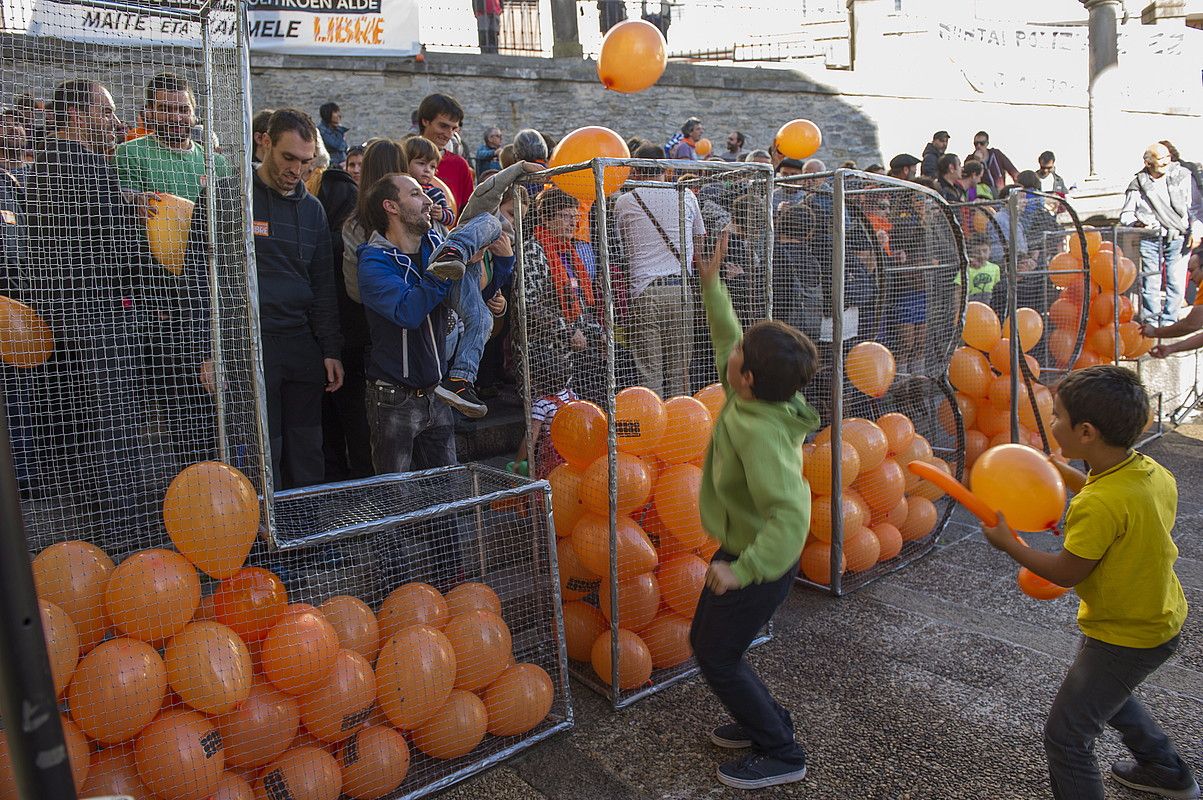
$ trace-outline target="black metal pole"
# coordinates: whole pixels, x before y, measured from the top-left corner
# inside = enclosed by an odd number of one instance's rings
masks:
[[[3,715],[12,773],[20,796],[26,800],[75,800],[77,796],[54,691],[21,511],[18,485],[15,474],[5,404],[0,392],[0,711]]]

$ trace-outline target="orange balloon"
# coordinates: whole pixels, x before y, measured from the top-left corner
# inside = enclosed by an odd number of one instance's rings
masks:
[[[842,436],[845,441],[857,450],[860,461],[860,471],[864,472],[875,468],[885,461],[888,453],[888,440],[884,432],[874,423],[868,420],[859,418],[848,418],[843,421]]]
[[[965,315],[965,321],[962,333],[962,338],[965,344],[977,350],[988,352],[997,344],[1004,331],[1000,324],[998,316],[988,304],[972,301],[967,304]]]
[[[443,706],[454,686],[457,668],[456,654],[451,643],[443,633],[428,625],[414,625],[404,629],[386,642],[381,651],[376,664],[377,698],[392,726],[411,731],[428,720]]]
[[[653,666],[650,651],[642,639],[634,632],[624,629],[618,629],[618,689],[631,689],[644,685],[650,678]],[[611,631],[607,630],[602,633],[593,644],[591,655],[592,664],[595,672],[604,683],[612,684],[613,677],[612,642]]]
[[[882,522],[874,525],[870,530],[878,540],[880,553],[878,559],[880,561],[885,561],[893,558],[900,554],[903,544],[902,534],[897,527],[887,522]]]
[[[1033,410],[1031,400],[1026,391],[1022,393],[1018,409],[1021,424],[1030,430],[1035,430],[1037,426],[1037,414],[1044,421],[1046,432],[1051,436],[1050,429],[1053,404],[1053,399],[1050,391],[1044,386],[1038,384],[1033,388],[1037,409]]]
[[[151,646],[138,640],[123,637],[103,642],[79,662],[66,694],[72,718],[89,737],[106,745],[129,740],[150,723],[162,707],[167,687],[167,672],[161,657]]]
[[[565,602],[563,609],[565,636],[569,658],[576,661],[590,661],[593,643],[608,626],[600,610],[583,602]]]
[[[598,575],[608,575],[610,571],[610,532],[608,518],[587,513],[577,525],[571,537],[571,545],[582,566],[591,573]],[[654,547],[642,529],[629,517],[619,516],[615,533],[615,546],[617,550],[618,578],[624,578],[650,571],[655,568],[658,558]]]
[[[780,128],[775,136],[774,143],[779,152],[788,158],[801,159],[809,158],[815,154],[822,144],[822,137],[820,129],[811,121],[804,119],[796,119],[787,123]]]
[[[714,383],[705,387],[694,394],[694,398],[702,402],[710,413],[712,420],[716,422],[726,402],[726,392],[721,383]]]
[[[1120,323],[1119,332],[1121,344],[1121,351],[1124,356],[1128,357],[1139,349],[1143,337],[1141,331],[1141,327],[1139,323],[1132,321]]]
[[[704,158],[712,153],[712,144],[710,140],[706,138],[700,138],[695,147],[696,154]]]
[[[1017,309],[1016,321],[1019,331],[1019,339],[1022,351],[1026,353],[1039,342],[1043,335],[1044,325],[1040,313],[1030,307],[1021,307]],[[1009,337],[1011,329],[1011,322],[1009,316],[1004,323],[1003,333]]]
[[[863,572],[876,564],[880,556],[881,550],[880,542],[869,528],[861,528],[852,535],[848,537],[844,543],[844,554],[847,560],[848,569],[852,572]]]
[[[79,635],[81,652],[86,653],[102,641],[110,623],[104,607],[104,593],[110,576],[115,568],[113,562],[100,548],[84,541],[67,541],[48,546],[33,559],[32,566],[38,597],[55,603],[71,617]]]
[[[1021,444],[1008,444],[989,449],[976,461],[970,477],[971,490],[990,508],[1002,512],[1012,528],[1018,531],[1040,531],[1056,526],[1065,508],[1066,490],[1060,474],[1039,451]]]
[[[336,595],[323,602],[319,609],[335,630],[340,647],[357,652],[370,662],[374,662],[380,647],[380,634],[378,621],[368,605],[357,598],[347,595]]]
[[[214,719],[222,738],[227,765],[235,769],[256,769],[274,760],[287,750],[296,737],[300,720],[300,706],[297,699],[278,690],[264,679],[256,678],[245,701],[229,712]]]
[[[1146,354],[1152,347],[1155,343],[1154,339],[1142,336],[1135,349],[1131,352],[1125,353],[1128,358],[1136,359]]]
[[[80,794],[83,798],[127,795],[137,800],[153,800],[149,790],[144,786],[138,773],[134,757],[134,749],[131,744],[107,747],[94,755]],[[6,796],[0,790],[0,797]],[[83,735],[79,733],[81,740]]]
[[[1064,368],[1069,364],[1076,342],[1076,338],[1074,334],[1062,329],[1055,329],[1050,333],[1048,345],[1054,364],[1060,368]]]
[[[863,342],[854,346],[849,352],[845,360],[845,372],[853,386],[870,397],[881,397],[888,391],[894,379],[896,366],[892,353],[884,346],[876,342]]]
[[[710,441],[712,428],[712,417],[710,412],[700,400],[686,396],[678,396],[670,399],[664,403],[667,414],[667,427],[655,451],[660,460],[670,464],[680,464],[692,462],[704,457]]]
[[[654,504],[658,516],[673,537],[688,549],[695,549],[706,544],[708,537],[701,523],[699,504],[702,470],[691,463],[667,467],[657,480],[654,491]]]
[[[1048,316],[1054,327],[1069,330],[1076,330],[1081,322],[1081,306],[1066,297],[1060,297],[1050,305]]]
[[[90,774],[90,757],[88,740],[66,716],[60,715],[68,758],[76,787],[84,785]],[[11,764],[7,740],[5,736],[0,735],[0,800],[20,800],[16,783]]]
[[[9,365],[24,368],[38,367],[45,363],[54,351],[54,334],[41,316],[28,306],[6,296],[0,296],[0,360]]]
[[[833,533],[832,507],[833,497],[815,497],[812,503],[809,533],[818,541],[831,542]],[[844,491],[841,501],[843,528],[846,534],[864,527],[869,521],[862,508],[852,496],[853,491]]]
[[[183,555],[202,571],[217,579],[229,578],[242,567],[257,535],[260,519],[258,497],[254,487],[242,472],[224,463],[208,461],[191,465],[178,474],[169,485],[163,504],[164,523],[172,541]]]
[[[1114,325],[1117,314],[1116,294],[1105,291],[1093,297],[1089,313],[1089,320],[1094,327]]]
[[[491,612],[498,616],[502,616],[502,606],[501,601],[496,592],[487,584],[476,582],[464,582],[450,590],[445,596],[450,614],[453,618],[473,610],[482,610]]]
[[[1116,259],[1113,251],[1092,254],[1090,258],[1090,277],[1093,282],[1103,289],[1104,293],[1111,292],[1117,289],[1121,293],[1129,288],[1134,277],[1128,278],[1122,266],[1122,262],[1128,260],[1122,256]]]
[[[800,567],[804,576],[813,582],[822,585],[829,585],[831,581],[831,543],[818,540],[808,541],[801,554]],[[846,554],[841,553],[841,574],[847,570],[847,559]]]
[[[195,711],[167,710],[145,728],[137,740],[134,759],[143,784],[159,797],[183,800],[205,800],[215,792],[223,775],[225,758],[221,735],[206,717]]]
[[[217,620],[233,629],[236,634],[248,643],[258,641],[265,637],[268,631],[282,616],[288,604],[287,591],[282,581],[273,573],[265,569],[251,567],[241,569],[231,577],[221,582],[214,594],[214,612]]]
[[[872,513],[883,514],[902,500],[906,487],[906,480],[903,468],[895,460],[887,459],[876,468],[863,473],[858,478],[853,487],[867,503]]]
[[[1120,295],[1119,300],[1119,320],[1121,324],[1133,320],[1135,313],[1135,307],[1131,298],[1126,295]]]
[[[647,626],[656,615],[660,604],[660,591],[655,575],[651,573],[645,573],[621,580],[618,584],[618,624],[623,627],[637,631]],[[600,583],[598,605],[607,620],[613,621],[611,614],[611,581],[605,580]]]
[[[659,588],[664,602],[676,613],[690,620],[694,617],[704,584],[708,566],[706,561],[692,554],[679,554],[664,561],[658,570]]]
[[[1055,285],[1063,288],[1081,281],[1082,277],[1083,263],[1080,257],[1071,253],[1063,252],[1053,256],[1049,263],[1050,278]],[[1071,242],[1076,238],[1071,236]]]
[[[1053,583],[1035,574],[1025,567],[1021,567],[1018,572],[1017,581],[1019,587],[1023,593],[1036,600],[1049,600],[1056,599],[1064,595],[1069,589]]]
[[[993,437],[1006,432],[1009,436],[1010,426],[1010,414],[1008,405],[996,405],[990,402],[984,402],[979,407],[977,418],[977,429],[988,437]]]
[[[896,412],[890,412],[878,418],[877,425],[886,435],[888,444],[887,455],[893,456],[904,450],[911,442],[915,433],[914,423],[906,415]]]
[[[618,450],[636,455],[647,455],[654,451],[667,426],[668,419],[664,403],[656,393],[644,387],[636,386],[621,390],[615,397],[615,429]]]
[[[933,502],[933,503],[943,497],[945,493],[939,486],[926,480],[920,480],[915,486],[910,489],[910,493],[914,496],[922,497]],[[942,471],[947,475],[951,475],[951,468],[944,460],[937,458],[933,458],[928,462]]]
[[[201,589],[198,575],[187,559],[172,551],[155,549],[138,552],[126,559],[112,573],[105,592],[105,604],[108,617],[121,632],[150,643],[162,642],[182,630],[191,619],[199,606]]]
[[[472,751],[483,739],[487,729],[487,712],[484,702],[472,692],[456,689],[451,694],[444,706],[426,722],[413,732],[414,743],[423,753],[434,758],[447,760],[460,757]]]
[[[218,622],[199,622],[190,624],[170,640],[164,658],[170,686],[186,704],[207,714],[220,714],[232,709],[248,697],[252,683],[252,665],[250,653],[243,642],[232,629]]]
[[[550,435],[554,448],[564,460],[580,471],[607,453],[607,425],[605,415],[599,407],[587,401],[577,400],[564,405],[554,416],[550,428]]]
[[[377,688],[371,663],[357,652],[342,648],[337,655],[332,669],[324,682],[299,698],[301,719],[306,729],[324,743],[340,743],[366,721],[375,703]]]
[[[971,348],[965,347],[960,347],[953,353],[949,366],[949,378],[953,386],[959,391],[970,397],[976,398],[985,396],[988,389],[991,373],[986,357],[981,353]]]
[[[688,660],[692,655],[692,648],[690,642],[690,634],[691,622],[687,619],[666,611],[657,616],[641,633],[641,637],[650,651],[653,668],[658,669],[674,667]]]
[[[450,619],[449,609],[445,599],[439,591],[429,584],[418,582],[411,582],[396,588],[382,603],[378,615],[381,642],[385,643],[404,628],[414,625],[430,625],[439,629],[444,628]]]
[[[185,265],[184,258],[195,205],[193,201],[168,193],[159,193],[149,196],[149,205],[155,210],[153,215],[148,215],[146,221],[147,237],[150,250],[156,261],[172,275],[179,276],[183,274]]]
[[[1086,230],[1082,232],[1086,242],[1086,252],[1088,256],[1092,256],[1099,252],[1103,244],[1102,236],[1100,232],[1093,230]],[[1076,258],[1082,260],[1082,238],[1075,232],[1071,231],[1068,237],[1069,243],[1069,252]]]
[[[898,528],[905,523],[907,517],[909,512],[909,504],[905,496],[903,500],[895,508],[890,510],[883,518],[870,520],[875,525],[884,521]]]
[[[621,452],[616,454],[616,506],[619,515],[627,515],[646,504],[652,493],[652,475],[644,461],[637,456]],[[602,515],[608,515],[610,501],[609,494],[609,466],[607,456],[601,456],[583,471],[579,493],[580,500],[586,512]]]
[[[599,583],[599,578],[583,567],[573,548],[569,539],[557,539],[556,548],[559,576],[562,598],[566,601],[578,600],[597,590]]]
[[[1114,359],[1117,341],[1116,331],[1112,324],[1089,331],[1086,342],[1087,347],[1109,362]]]
[[[334,757],[324,749],[314,746],[293,747],[266,767],[256,784],[257,790],[269,798],[281,797],[290,800],[338,800],[342,790],[342,774]]]
[[[965,394],[958,392],[954,394],[954,401],[959,409],[963,425],[966,430],[972,429],[976,421],[977,409],[974,400]],[[937,407],[937,418],[943,430],[951,436],[956,436],[956,420],[949,402],[945,397]]]
[[[552,493],[553,517],[556,535],[560,537],[568,536],[584,511],[584,506],[580,503],[579,493],[582,476],[580,471],[565,462],[552,470],[547,479],[550,485]]]
[[[926,438],[921,435],[916,434],[905,451],[899,453],[896,459],[900,466],[904,466],[914,460],[927,461],[932,457],[932,449],[930,444]]]
[[[457,666],[454,688],[475,691],[483,688],[495,680],[504,669],[512,653],[512,638],[508,627],[500,616],[487,611],[475,610],[452,619],[445,631],[455,653]]]
[[[1103,356],[1091,349],[1085,348],[1074,363],[1073,370],[1078,370],[1093,366],[1096,366],[1111,363],[1111,358],[1108,356]]]
[[[488,717],[487,731],[497,736],[515,736],[525,734],[540,724],[547,716],[551,709],[555,694],[553,682],[545,670],[534,664],[518,664],[507,668],[488,688],[483,697]]]
[[[599,79],[605,88],[624,93],[635,93],[648,88],[656,83],[664,71],[667,62],[666,43],[662,33],[657,27],[643,20],[623,20],[609,29],[602,42],[597,67]]]
[[[39,605],[43,633],[50,664],[53,685],[57,697],[61,697],[74,672],[80,657],[80,641],[78,632],[69,615],[60,606],[47,600],[41,599]]]
[[[1121,257],[1118,266],[1118,281],[1115,286],[1116,291],[1122,293],[1130,289],[1137,277],[1137,270],[1136,266],[1132,260],[1126,257]]]
[[[832,491],[832,444],[828,441],[814,446],[813,450],[803,458],[803,475],[816,495],[830,495]],[[859,476],[861,469],[861,458],[857,449],[844,438],[840,455],[841,467],[841,486],[846,487],[851,486]]]
[[[218,782],[218,788],[208,800],[255,800],[253,788],[247,780],[236,774],[226,771]]]
[[[343,779],[342,792],[353,800],[380,800],[400,787],[408,772],[410,764],[409,748],[404,736],[396,730],[382,725],[373,725],[356,731],[342,747],[338,760]]]
[[[554,149],[549,162],[551,168],[587,162],[595,158],[629,159],[630,154],[626,141],[612,130],[599,126],[587,126],[575,130],[566,135]],[[554,176],[550,179],[561,190],[583,202],[591,203],[596,199],[594,173],[591,167]],[[603,192],[608,197],[625,183],[630,173],[630,168],[625,166],[612,166],[604,168],[603,179]]]
[[[904,541],[913,541],[924,538],[934,530],[938,520],[938,513],[933,503],[925,498],[911,495],[908,499],[908,511],[906,519],[898,528]]]
[[[300,695],[315,688],[325,681],[333,667],[340,648],[337,633],[327,620],[318,611],[301,611],[285,615],[269,632],[263,642],[262,655],[263,672],[277,688],[289,694]]]

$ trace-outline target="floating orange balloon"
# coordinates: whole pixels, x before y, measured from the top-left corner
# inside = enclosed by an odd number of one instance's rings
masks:
[[[554,700],[554,684],[546,671],[534,664],[518,664],[507,668],[488,688],[484,695],[488,721],[487,730],[497,736],[513,736],[525,734],[539,725],[548,716]]]
[[[181,631],[192,618],[199,606],[201,589],[196,571],[188,560],[173,551],[154,549],[139,552],[126,559],[112,573],[105,592],[105,606],[109,619],[121,632],[150,643],[161,642]]]
[[[881,550],[880,542],[869,528],[861,528],[860,530],[847,537],[844,543],[844,554],[846,558],[849,571],[854,572],[863,572],[876,564],[879,558]]]
[[[949,379],[953,386],[959,391],[973,398],[984,397],[988,391],[991,374],[988,361],[982,353],[968,347],[961,347],[954,351],[949,364]]]
[[[334,757],[324,749],[314,746],[301,746],[292,748],[266,767],[256,784],[256,791],[266,798],[282,797],[291,800],[338,800],[342,790],[342,774]]]
[[[978,350],[988,352],[996,345],[1003,333],[998,316],[988,304],[972,301],[967,304],[965,315],[965,321],[962,333],[962,338],[966,345]]]
[[[891,352],[884,346],[876,342],[863,342],[854,346],[849,352],[845,361],[845,372],[853,386],[870,397],[881,397],[889,390],[895,376],[895,361]]]
[[[669,466],[663,471],[657,480],[654,491],[654,505],[658,516],[670,533],[675,538],[687,549],[695,549],[706,544],[709,538],[701,522],[699,504],[702,470],[691,464]]]
[[[343,779],[342,792],[353,800],[379,800],[399,788],[407,775],[410,763],[409,749],[404,735],[386,726],[374,725],[359,730],[352,735],[343,746],[338,759]]]
[[[377,687],[371,663],[356,651],[341,649],[336,657],[333,667],[324,682],[300,698],[301,719],[307,730],[322,742],[329,743],[341,742],[366,721],[376,701]]]
[[[831,544],[820,540],[808,541],[802,552],[800,562],[800,569],[805,577],[815,583],[828,586],[831,582]],[[841,574],[847,570],[847,556],[841,552]]]
[[[714,383],[705,387],[694,394],[694,398],[702,402],[710,413],[713,421],[717,422],[720,414],[726,402],[726,392],[721,383]]]
[[[109,622],[104,606],[104,594],[110,576],[115,568],[113,562],[100,548],[84,541],[67,541],[48,546],[33,559],[32,567],[38,597],[54,603],[68,614],[76,627],[82,653],[88,652],[104,638]]]
[[[620,451],[616,456],[616,506],[618,515],[627,515],[646,504],[652,493],[652,475],[645,462],[637,456]],[[610,502],[608,457],[602,456],[584,470],[579,490],[579,497],[585,511],[595,514],[608,515]]]
[[[873,514],[884,514],[902,500],[906,487],[906,478],[902,467],[895,460],[887,459],[874,469],[862,473],[852,487],[864,498]]]
[[[429,584],[418,582],[411,582],[396,588],[382,603],[378,615],[381,642],[385,643],[404,628],[414,625],[430,625],[439,629],[444,628],[450,619],[450,613],[445,599],[439,591]]]
[[[261,640],[284,613],[288,603],[287,590],[278,576],[268,570],[255,567],[241,569],[231,577],[221,582],[214,594],[214,611],[217,621],[229,626],[243,641],[249,643]]]
[[[587,513],[578,523],[571,537],[571,546],[585,569],[596,575],[608,575],[610,571],[610,534],[608,518]],[[630,517],[619,516],[616,523],[615,542],[617,553],[618,577],[623,578],[650,571],[655,568],[658,558],[655,548],[641,528]]]
[[[885,561],[893,558],[900,554],[903,544],[902,536],[897,527],[887,522],[882,522],[874,525],[870,529],[873,535],[878,539],[880,551],[878,561]]]
[[[249,696],[252,680],[252,667],[251,656],[243,642],[232,629],[218,622],[197,622],[188,625],[169,641],[165,654],[165,662],[170,686],[187,705],[206,714],[220,714],[231,710]]]
[[[618,624],[629,629],[638,631],[647,626],[656,615],[660,604],[660,591],[655,575],[651,573],[645,573],[618,581]],[[611,581],[605,580],[600,583],[598,604],[604,616],[612,622]]]
[[[260,522],[258,498],[254,486],[242,472],[224,463],[210,461],[191,465],[178,474],[169,485],[163,504],[164,523],[172,541],[183,555],[204,572],[217,579],[228,579],[241,568],[255,540]]]
[[[144,785],[158,797],[182,800],[205,800],[215,792],[223,775],[225,758],[221,735],[206,717],[196,711],[167,710],[148,726],[138,738],[135,749],[135,759],[139,775]]]
[[[106,748],[98,752],[93,758],[80,794],[84,798],[128,795],[138,800],[151,797],[149,790],[144,786],[138,774],[132,745],[126,744]],[[0,797],[8,797],[1,789]]]
[[[1056,285],[1063,288],[1080,283],[1082,279],[1083,262],[1080,257],[1070,253],[1063,252],[1053,256],[1048,265],[1051,281]]]
[[[688,660],[692,655],[692,648],[690,642],[690,621],[674,613],[664,612],[659,615],[641,632],[641,636],[651,655],[653,668],[658,669],[674,667]]]
[[[556,548],[559,576],[562,598],[566,601],[578,600],[597,590],[599,583],[599,577],[585,569],[576,554],[569,539],[557,539]]]
[[[913,541],[924,538],[934,530],[938,520],[938,513],[933,503],[925,498],[911,495],[908,499],[908,510],[906,520],[898,528],[904,541]]]
[[[859,418],[848,418],[843,421],[842,434],[845,441],[857,450],[860,461],[860,471],[865,471],[874,469],[885,461],[888,451],[888,440],[884,432],[874,423],[868,420]]]
[[[552,420],[550,431],[552,443],[559,455],[576,469],[583,470],[607,452],[607,425],[605,415],[599,407],[587,401],[578,400],[569,403],[558,410]]]
[[[370,662],[374,662],[380,647],[380,635],[378,621],[368,605],[357,598],[347,595],[336,595],[323,602],[319,609],[335,630],[341,647],[357,652]]]
[[[149,247],[152,255],[171,275],[178,276],[183,275],[185,254],[195,203],[189,200],[169,193],[159,193],[155,195],[149,195],[149,204],[154,213],[147,216],[146,224]]]
[[[593,643],[608,625],[598,609],[583,602],[565,602],[563,610],[565,637],[569,659],[586,662],[590,660]]]
[[[215,722],[220,732],[226,753],[227,766],[235,769],[247,770],[261,767],[274,760],[287,750],[296,736],[300,720],[300,707],[297,699],[278,690],[263,678],[256,678],[246,700],[231,711],[216,718]]]
[[[637,386],[624,389],[615,396],[615,430],[618,449],[636,455],[647,455],[654,451],[667,426],[667,413],[664,403],[656,393],[644,387]]]
[[[262,661],[263,672],[278,689],[290,694],[299,695],[312,690],[324,682],[333,667],[340,648],[337,633],[319,611],[303,611],[287,614],[270,630],[263,642]]]
[[[554,149],[549,162],[551,168],[586,162],[596,158],[626,159],[631,156],[626,141],[611,129],[599,126],[587,126],[575,130],[566,135]],[[561,190],[583,202],[590,203],[596,199],[594,173],[591,168],[583,169],[552,176],[551,180]],[[604,168],[603,179],[603,191],[606,196],[613,194],[629,178],[630,168],[623,166],[613,166]],[[556,415],[557,419],[563,408]]]
[[[1059,472],[1039,451],[1025,445],[1009,444],[989,449],[975,463],[970,478],[971,489],[987,506],[1004,514],[1009,525],[1017,531],[1040,531],[1054,527],[1060,519],[1065,507],[1066,490]]]
[[[710,155],[712,151],[712,144],[710,140],[706,138],[700,138],[695,147],[695,151],[698,156],[704,158]]]
[[[168,682],[166,669],[161,657],[151,646],[139,640],[123,637],[103,642],[79,662],[66,694],[73,721],[91,738],[103,744],[114,744],[134,737],[153,720],[163,704]]]
[[[487,611],[475,610],[453,618],[446,628],[445,633],[455,652],[457,667],[454,688],[474,691],[487,687],[504,669],[512,655],[512,638],[508,627],[500,616]]]
[[[704,457],[711,438],[712,420],[711,413],[700,400],[686,396],[678,396],[670,399],[664,404],[667,414],[667,423],[665,432],[655,450],[656,455],[660,460],[670,464],[680,464],[692,462]]]
[[[644,685],[650,678],[653,666],[649,649],[640,637],[633,632],[625,629],[618,629],[618,689],[631,689]],[[602,633],[593,644],[591,658],[595,673],[607,684],[613,684],[613,667],[611,637],[611,631],[607,630]]]
[[[822,143],[822,137],[820,129],[811,121],[804,119],[796,119],[787,123],[780,128],[775,136],[774,143],[778,151],[788,158],[805,159],[815,155]]]
[[[1049,600],[1056,599],[1064,595],[1069,589],[1053,583],[1035,574],[1025,567],[1021,567],[1018,572],[1017,583],[1023,593],[1036,600]]]
[[[5,296],[0,296],[0,360],[11,366],[27,368],[40,366],[48,360],[54,349],[54,339],[52,331],[35,311],[24,304]]]
[[[483,739],[487,729],[487,712],[484,702],[471,692],[457,689],[452,691],[445,705],[420,727],[413,731],[414,744],[425,754],[434,758],[447,760],[460,757],[472,751]]]
[[[813,450],[803,458],[803,474],[815,495],[830,495],[833,491],[832,463],[833,457],[831,442],[830,441],[815,445]],[[860,452],[847,441],[843,440],[840,457],[841,465],[841,486],[846,487],[851,486],[859,476],[861,468]]]
[[[57,697],[61,696],[72,677],[80,657],[80,639],[75,625],[68,614],[60,606],[47,600],[40,599],[39,606],[43,632],[50,664],[53,685]]]
[[[569,464],[559,464],[547,477],[552,492],[553,518],[557,537],[567,537],[584,511],[584,506],[580,503],[579,494],[582,473]]]
[[[656,83],[664,72],[667,61],[667,46],[662,33],[657,27],[643,20],[624,20],[610,28],[603,39],[598,60],[598,77],[605,88],[624,93],[633,93],[643,91]]]
[[[912,440],[915,433],[914,424],[906,415],[896,412],[890,412],[878,418],[877,423],[878,427],[882,429],[886,436],[888,444],[887,455],[892,456],[896,455],[907,447]]]
[[[414,625],[404,629],[386,642],[381,651],[376,664],[377,696],[380,705],[392,726],[411,731],[429,719],[443,706],[453,689],[457,667],[456,654],[451,643],[443,633],[428,625]]]

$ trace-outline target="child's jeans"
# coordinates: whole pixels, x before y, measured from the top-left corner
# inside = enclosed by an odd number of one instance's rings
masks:
[[[756,584],[715,596],[708,587],[703,589],[691,629],[691,642],[697,662],[705,679],[734,720],[746,730],[757,751],[791,764],[805,764],[805,751],[795,742],[793,725],[789,713],[777,703],[745,658],[747,649],[788,595],[795,578],[794,571],[790,570],[776,581]],[[714,555],[716,561],[734,561],[735,557],[721,550]]]
[[[431,263],[447,257],[459,258],[467,265],[464,277],[453,285],[446,301],[464,325],[449,366],[448,377],[475,381],[485,346],[492,328],[492,315],[486,306],[480,290],[481,262],[468,263],[475,253],[494,242],[502,232],[501,224],[495,217],[486,214],[474,218],[452,231],[442,245],[431,255]]]
[[[1053,702],[1044,730],[1044,743],[1049,765],[1054,800],[1104,800],[1103,783],[1093,751],[1094,742],[1107,724],[1116,729],[1138,762],[1162,766],[1171,771],[1188,769],[1179,757],[1171,741],[1131,692],[1174,653],[1180,638],[1176,636],[1160,646],[1148,649],[1123,647],[1084,637],[1077,654]]]

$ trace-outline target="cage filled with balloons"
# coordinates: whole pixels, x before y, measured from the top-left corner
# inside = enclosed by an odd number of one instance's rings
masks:
[[[777,179],[774,194],[773,317],[798,327],[814,341],[819,354],[819,368],[804,394],[820,415],[822,427],[802,447],[803,474],[811,492],[810,534],[800,555],[799,581],[842,595],[931,551],[953,507],[941,489],[905,468],[916,460],[961,478],[964,467],[964,421],[946,377],[960,331],[964,297],[956,289],[966,279],[962,229],[951,208],[935,193],[914,184],[852,171],[841,171]]]
[[[532,176],[520,191],[528,200],[517,220],[520,244],[517,302],[523,383],[528,404],[527,450],[532,474],[551,483],[567,651],[574,676],[624,706],[695,671],[688,634],[709,560],[719,545],[702,528],[699,505],[702,470],[714,423],[725,401],[693,266],[695,259],[719,259],[736,313],[744,326],[767,316],[770,299],[771,224],[768,218],[770,173],[768,166],[607,158],[625,149],[617,135],[594,127],[570,133],[552,156],[553,169]]]

